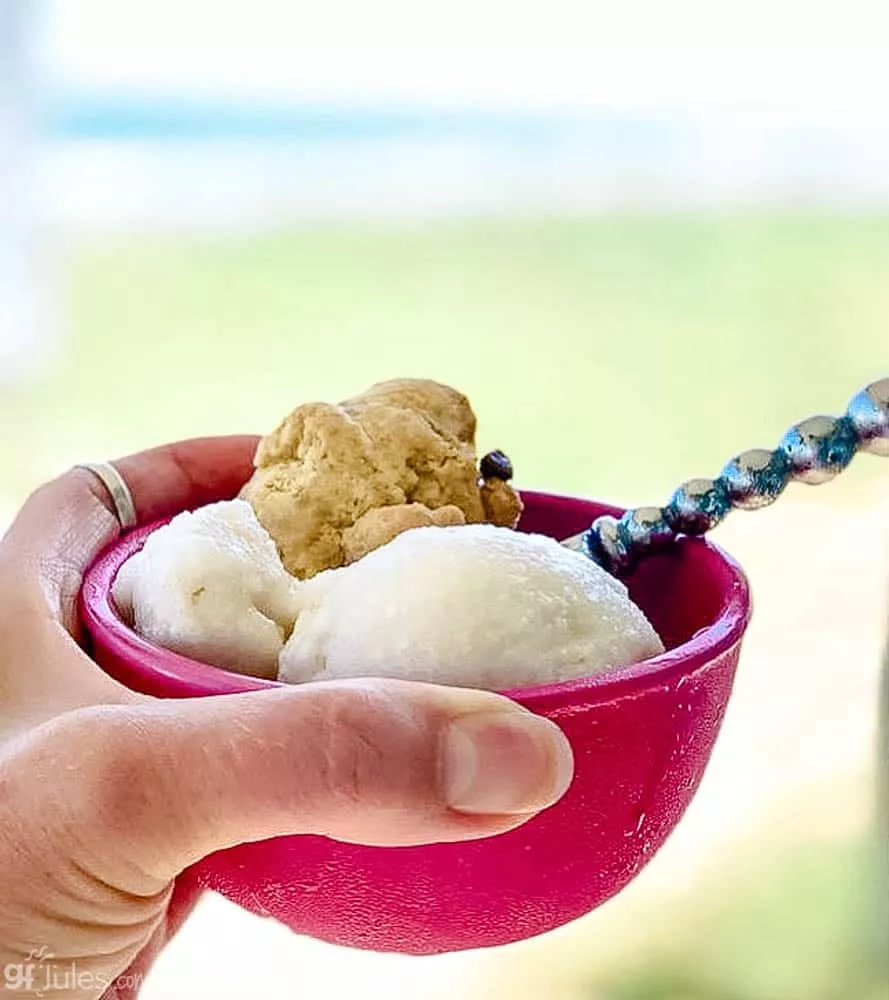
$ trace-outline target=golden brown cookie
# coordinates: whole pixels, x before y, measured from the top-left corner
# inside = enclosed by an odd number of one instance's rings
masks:
[[[514,525],[521,502],[508,484],[480,488],[474,441],[476,420],[467,397],[453,389],[430,380],[399,379],[374,385],[367,392],[340,405],[313,402],[298,407],[257,446],[254,475],[241,492],[278,545],[285,567],[297,577],[308,578],[323,570],[344,565],[410,527],[428,523],[472,523],[486,520]]]
[[[351,563],[388,542],[404,531],[420,527],[461,525],[466,523],[464,513],[455,505],[448,505],[432,510],[419,502],[374,508],[368,511],[343,533],[343,544],[346,563]]]
[[[384,405],[401,410],[412,410],[422,414],[437,432],[475,448],[476,418],[468,398],[456,389],[431,380],[417,379],[395,379],[375,384],[363,394],[343,403],[345,407],[363,407],[369,405]]]
[[[523,504],[518,494],[508,482],[494,477],[483,481],[480,491],[486,521],[499,526],[515,528],[523,510]]]

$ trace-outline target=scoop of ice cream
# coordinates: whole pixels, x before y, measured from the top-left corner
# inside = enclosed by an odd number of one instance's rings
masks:
[[[383,676],[497,690],[535,685],[593,674],[610,667],[635,662],[663,651],[662,643],[640,609],[631,601],[624,585],[586,558],[543,536],[525,534],[486,524],[451,527],[422,527],[407,531],[350,566],[324,572],[299,586],[299,616],[280,657],[279,680],[290,682],[364,676]]]
[[[234,500],[209,505],[193,512],[182,513],[149,536],[142,550],[125,563],[114,582],[113,596],[119,610],[140,635],[171,650],[232,671],[274,678],[278,668],[278,656],[296,618],[296,581],[284,570],[274,544],[247,502]]]

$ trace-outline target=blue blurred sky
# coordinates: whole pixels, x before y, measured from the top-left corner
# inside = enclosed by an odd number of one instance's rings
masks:
[[[45,204],[61,223],[124,227],[264,224],[308,217],[437,214],[776,203],[889,204],[889,109],[885,57],[889,4],[859,0],[746,0],[647,2],[455,0],[443,5],[387,0],[301,4],[255,0],[251,4],[164,0],[123,4],[108,0],[43,0],[36,23],[35,63],[42,86],[42,128],[51,145],[41,173]]]
[[[885,42],[889,13],[883,0],[625,0],[620,4],[591,0],[451,0],[446,4],[417,3],[413,0],[329,0],[322,4],[253,0],[250,4],[200,0],[145,0],[123,4],[112,0],[43,0],[45,35],[40,51],[49,74],[66,86],[167,89],[179,92],[283,97],[352,103],[385,102],[532,108],[699,109],[740,105],[816,119],[864,115],[886,116]]]

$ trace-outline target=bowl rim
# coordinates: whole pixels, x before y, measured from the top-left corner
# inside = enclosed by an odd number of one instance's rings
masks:
[[[607,703],[652,688],[672,685],[697,672],[741,642],[752,612],[749,582],[739,564],[720,547],[706,539],[683,537],[672,543],[671,550],[721,564],[729,572],[730,584],[726,587],[716,617],[687,640],[658,655],[633,664],[607,669],[596,675],[542,685],[500,690],[500,692],[530,708],[553,712],[570,705]],[[114,579],[123,563],[141,548],[147,536],[171,520],[173,515],[135,527],[109,544],[85,572],[78,600],[81,620],[91,640],[127,663],[130,673],[153,676],[167,688],[163,696],[178,697],[233,694],[288,686],[281,682],[232,672],[165,649],[139,636],[119,615],[110,596]],[[624,509],[587,498],[522,489],[523,499],[560,506],[579,502],[596,506],[598,512],[619,516]]]

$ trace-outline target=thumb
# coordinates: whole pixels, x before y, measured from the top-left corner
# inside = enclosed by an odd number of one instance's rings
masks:
[[[322,834],[346,841],[379,845],[404,845],[478,838],[511,829],[562,796],[574,773],[570,746],[557,726],[503,697],[487,692],[394,681],[371,680],[316,684],[239,695],[83,709],[48,723],[27,751],[36,756],[26,773],[39,776],[40,795],[51,799],[51,808],[35,810],[42,823],[54,816],[69,854],[74,842],[85,856],[76,860],[102,880],[143,895],[154,892],[190,864],[212,852],[242,842],[290,834]],[[78,761],[76,783],[70,780],[72,761]]]

